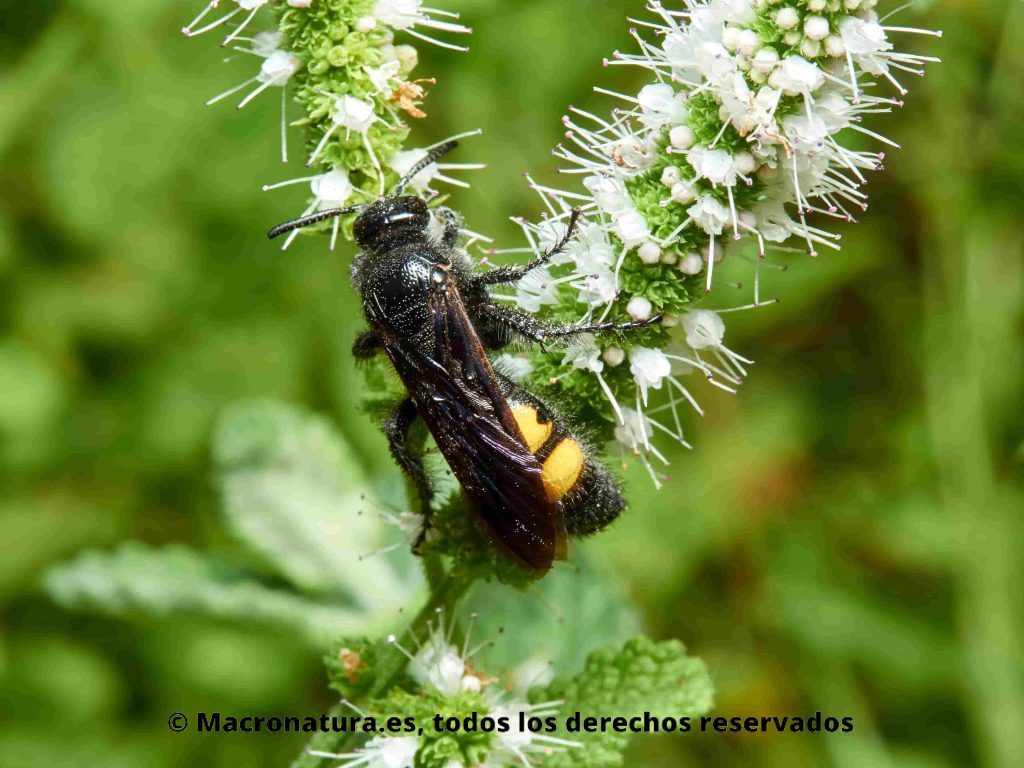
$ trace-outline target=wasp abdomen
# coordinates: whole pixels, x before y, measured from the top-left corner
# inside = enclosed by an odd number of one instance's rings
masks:
[[[590,450],[573,435],[563,421],[555,415],[547,405],[531,394],[506,383],[510,390],[508,397],[509,406],[527,447],[541,463],[543,484],[548,500],[561,504],[567,532],[577,536],[595,532],[606,526],[620,514],[625,504],[618,486],[604,466],[594,458]]]

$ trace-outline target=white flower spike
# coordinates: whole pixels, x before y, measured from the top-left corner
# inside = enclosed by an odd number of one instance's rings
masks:
[[[607,118],[571,106],[563,122],[568,132],[554,154],[565,162],[564,173],[582,176],[582,189],[564,190],[534,185],[551,221],[565,221],[574,207],[586,215],[588,234],[568,249],[569,263],[552,267],[544,282],[574,289],[536,303],[538,311],[592,319],[642,319],[657,313],[674,320],[663,324],[660,345],[636,342],[628,352],[629,366],[596,371],[566,359],[565,373],[553,378],[567,388],[582,376],[597,376],[611,407],[620,441],[653,455],[652,433],[668,434],[685,445],[678,411],[686,404],[701,410],[678,376],[699,371],[712,385],[733,392],[751,363],[723,346],[724,324],[718,313],[695,309],[697,286],[712,294],[716,264],[739,243],[755,253],[737,255],[753,263],[753,300],[721,311],[759,307],[776,302],[760,297],[762,270],[786,268],[768,258],[794,251],[786,242],[796,237],[813,257],[824,247],[838,250],[840,236],[824,227],[831,220],[854,221],[853,212],[866,209],[866,173],[880,168],[883,152],[851,148],[844,139],[852,130],[888,147],[896,144],[865,126],[866,121],[903,104],[883,91],[890,86],[905,92],[897,77],[902,71],[919,74],[932,57],[900,52],[892,35],[940,33],[887,25],[873,11],[878,0],[675,0],[649,0],[653,21],[636,22],[652,33],[647,40],[633,29],[638,53],[616,53],[605,64],[643,68],[652,78],[634,94],[595,89],[619,101]],[[522,223],[533,252],[540,253],[538,224]],[[622,342],[598,339],[598,348]]]

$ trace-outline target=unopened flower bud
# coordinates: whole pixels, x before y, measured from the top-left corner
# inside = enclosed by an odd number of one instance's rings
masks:
[[[673,148],[682,150],[689,149],[693,145],[695,138],[692,129],[685,125],[679,125],[671,129],[669,136],[671,144]]]
[[[798,12],[793,8],[787,7],[779,10],[776,15],[776,26],[781,30],[791,30],[799,24],[800,18]]]
[[[625,359],[625,352],[622,348],[616,347],[608,347],[602,354],[602,358],[606,364],[612,367],[615,367],[621,364]]]
[[[644,243],[639,247],[637,252],[640,259],[644,264],[651,265],[658,263],[661,257],[661,249],[659,245],[653,241],[649,241]]]
[[[627,303],[626,311],[633,320],[639,322],[650,319],[653,307],[649,300],[641,296],[635,296]]]
[[[703,269],[703,260],[699,254],[695,253],[690,253],[683,257],[679,262],[679,269],[683,274],[690,275],[699,275]]]
[[[681,174],[679,168],[675,166],[667,166],[663,172],[661,178],[661,183],[668,187],[672,187],[681,180]]]

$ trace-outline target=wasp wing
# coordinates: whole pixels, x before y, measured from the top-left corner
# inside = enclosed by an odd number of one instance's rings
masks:
[[[467,315],[456,288],[434,294],[431,304],[434,321],[434,345],[429,353],[418,345],[395,341],[384,345],[410,392],[420,414],[461,485],[472,509],[504,548],[530,568],[547,571],[555,558],[564,556],[566,536],[560,506],[548,499],[543,485],[541,464],[526,446],[481,343]]]

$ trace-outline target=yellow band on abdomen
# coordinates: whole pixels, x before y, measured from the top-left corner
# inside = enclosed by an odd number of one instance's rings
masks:
[[[564,438],[554,449],[542,465],[542,479],[547,497],[551,501],[558,501],[570,491],[576,484],[584,467],[585,457],[581,446],[571,438]]]
[[[512,409],[512,413],[526,441],[527,446],[531,453],[536,453],[545,443],[551,435],[553,428],[553,422],[541,422],[535,408],[529,405],[514,405]]]

